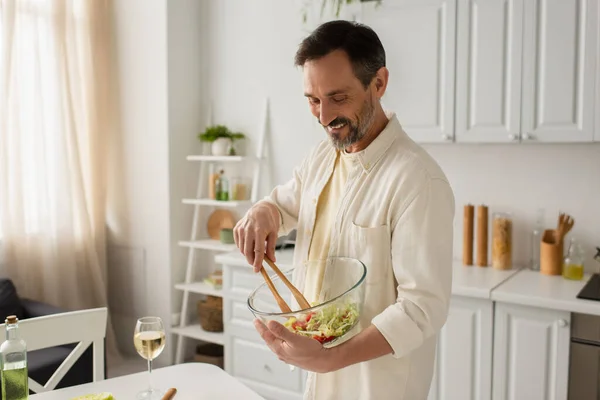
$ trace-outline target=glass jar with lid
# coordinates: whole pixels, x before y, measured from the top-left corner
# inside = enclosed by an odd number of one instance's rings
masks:
[[[504,212],[495,212],[492,216],[492,267],[496,269],[507,270],[512,268],[512,235],[513,237],[512,217],[510,213]]]

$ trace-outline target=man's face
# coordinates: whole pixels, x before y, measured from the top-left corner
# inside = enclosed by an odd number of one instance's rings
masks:
[[[308,99],[311,111],[325,129],[333,145],[340,150],[356,143],[365,136],[374,120],[375,112],[375,98],[372,85],[365,89],[361,82],[354,74],[350,61],[345,52],[337,50],[319,59],[308,61],[304,64],[304,75],[305,95]]]

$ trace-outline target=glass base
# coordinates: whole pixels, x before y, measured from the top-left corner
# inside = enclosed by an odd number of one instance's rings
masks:
[[[137,400],[161,400],[164,395],[164,392],[158,389],[151,389],[140,392],[139,392],[136,397]]]

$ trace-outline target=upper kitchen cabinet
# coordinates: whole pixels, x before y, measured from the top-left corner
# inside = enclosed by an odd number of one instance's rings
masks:
[[[523,23],[523,0],[458,0],[456,91],[456,142],[462,142],[496,143],[519,142],[521,118],[521,94]]]
[[[521,127],[522,141],[547,142],[588,142],[593,140],[594,132],[594,100],[597,47],[598,0],[526,0],[524,5],[523,76],[523,102]]]
[[[362,22],[372,27],[378,34],[386,50],[387,64],[390,71],[389,83],[382,101],[385,108],[396,113],[406,132],[415,140],[422,143],[427,143],[447,141],[452,143],[454,130],[455,64],[456,0],[387,0],[378,5],[371,2],[362,3]]]

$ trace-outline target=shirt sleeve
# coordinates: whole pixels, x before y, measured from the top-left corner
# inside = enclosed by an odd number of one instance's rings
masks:
[[[393,350],[393,356],[397,358],[405,356],[418,347],[427,339],[440,331],[446,320],[450,301],[452,281],[453,227],[455,204],[453,192],[448,182],[442,179],[432,179],[415,197],[393,227],[391,241],[393,273],[398,284],[397,289],[398,294],[396,302],[388,307],[381,313],[373,318],[372,322],[387,340]]]
[[[278,233],[279,237],[288,234],[297,227],[299,215],[301,199],[302,188],[305,171],[305,167],[307,163],[306,157],[300,165],[294,169],[292,178],[284,184],[276,186],[269,195],[265,197],[262,201],[268,202],[276,206],[280,215],[280,228]]]

